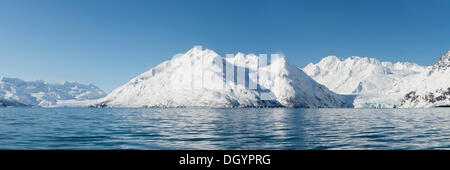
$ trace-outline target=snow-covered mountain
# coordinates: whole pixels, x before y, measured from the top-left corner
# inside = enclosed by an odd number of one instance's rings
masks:
[[[198,47],[194,47],[186,53],[163,63],[138,76],[115,90],[107,96],[99,101],[96,107],[278,107],[282,106],[291,107],[352,107],[348,103],[348,96],[338,95],[313,80],[300,69],[290,64],[283,56],[274,59],[267,65],[263,65],[267,60],[258,56],[239,53],[232,57],[223,58],[213,51],[208,49],[204,50]]]
[[[315,80],[331,89],[339,94],[353,94],[357,95],[353,102],[354,107],[359,108],[393,108],[400,107],[404,108],[417,107],[424,107],[445,106],[450,105],[450,51],[443,55],[440,59],[434,66],[421,66],[413,63],[401,62],[394,63],[386,62],[381,62],[373,58],[352,57],[345,59],[339,59],[334,56],[330,56],[323,59],[317,64],[308,64],[303,70]]]
[[[409,84],[415,88],[409,88],[413,90],[411,90],[406,94],[401,102],[400,107],[405,108],[416,108],[444,106],[450,106],[450,51],[444,54],[428,73],[423,76],[418,78],[413,82]]]
[[[9,106],[7,105],[18,106],[41,106],[45,107],[57,105],[59,102],[70,101],[81,101],[98,99],[106,96],[106,93],[97,87],[93,85],[89,85],[81,84],[77,82],[66,82],[54,84],[48,83],[44,81],[26,81],[15,78],[0,77],[0,105]]]
[[[328,56],[316,64],[311,63],[306,66],[303,70],[316,81],[326,86],[331,90],[337,93],[342,94],[374,95],[381,95],[397,93],[401,91],[400,84],[406,80],[409,80],[418,75],[426,73],[432,68],[428,67],[424,67],[413,63],[403,62],[392,63],[390,62],[381,62],[374,58],[360,57],[351,57],[344,59],[340,59],[335,56]]]

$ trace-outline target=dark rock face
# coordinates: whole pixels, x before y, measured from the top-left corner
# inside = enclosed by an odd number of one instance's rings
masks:
[[[429,92],[423,95],[418,95],[417,96],[416,91],[412,91],[406,94],[402,101],[401,102],[401,106],[406,104],[407,103],[416,103],[416,104],[420,102],[432,103],[433,104],[437,102],[441,102],[447,100],[450,102],[450,87],[449,87],[446,89],[444,88],[436,90],[435,92]]]
[[[101,102],[103,103],[99,103],[94,105],[90,105],[87,107],[92,108],[105,108],[109,106],[105,103],[107,102]]]
[[[441,88],[418,95],[416,91],[412,91],[406,94],[402,100],[400,106],[410,107],[413,106],[420,104],[418,103],[426,104],[436,107],[443,105],[448,105],[450,102],[450,87],[446,87],[444,83],[442,88]],[[440,58],[433,67],[428,74],[428,76],[429,76],[436,72],[439,72],[447,74],[449,73],[445,72],[441,72],[449,69],[450,71],[450,51],[449,51],[442,56]],[[426,83],[428,82],[423,82]]]
[[[412,91],[408,93],[405,95],[404,101],[405,100],[407,100],[414,101],[420,96],[416,95],[416,91]]]

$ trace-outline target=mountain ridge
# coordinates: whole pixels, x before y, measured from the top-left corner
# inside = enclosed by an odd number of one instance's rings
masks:
[[[327,86],[331,90],[340,94],[354,94],[377,95],[390,93],[396,83],[408,78],[412,75],[420,74],[429,70],[430,68],[407,62],[398,62],[394,63],[388,62],[381,62],[374,58],[352,56],[345,59],[340,59],[335,56],[329,56],[324,58],[319,62],[315,64],[311,63],[302,69],[316,81]]]
[[[164,62],[134,78],[124,85],[118,88],[92,107],[226,107],[341,107],[348,106],[347,99],[330,91],[326,87],[315,82],[300,69],[290,64],[284,56],[272,58],[270,64],[259,67],[261,63],[268,63],[267,59],[241,53],[223,58],[213,51],[208,49],[203,50],[195,47],[186,53]],[[205,80],[204,76],[209,77]],[[259,74],[263,72],[268,74]]]
[[[75,81],[65,81],[61,83],[49,83],[42,80],[31,81],[27,81],[16,78],[0,77],[0,99],[5,102],[1,102],[6,106],[8,102],[8,105],[19,106],[36,106],[49,107],[57,105],[59,101],[70,100],[76,101],[93,100],[103,97],[107,94],[94,85],[90,84],[86,85]]]
[[[303,70],[315,80],[339,94],[353,94],[357,96],[353,102],[354,107],[359,108],[394,108],[398,107],[402,108],[419,107],[433,107],[445,105],[450,105],[450,72],[448,68],[450,67],[450,51],[448,51],[432,66],[421,66],[414,63],[406,62],[398,62],[394,63],[388,62],[381,62],[375,58],[361,57],[349,57],[345,59],[341,59],[334,56],[329,56],[324,58],[316,64],[312,63],[308,64]]]
[[[400,107],[407,108],[435,107],[450,106],[450,68],[450,50],[440,57],[428,74],[419,80],[413,88],[402,98]]]

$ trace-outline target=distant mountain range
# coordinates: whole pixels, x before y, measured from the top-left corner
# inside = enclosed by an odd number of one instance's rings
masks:
[[[450,68],[450,51],[441,57],[439,61],[433,66],[421,66],[413,63],[401,62],[396,63],[386,62],[381,62],[373,58],[352,57],[345,59],[340,59],[334,56],[326,57],[316,64],[310,63],[303,70],[316,81],[326,86],[336,93],[343,94],[352,94],[357,95],[353,103],[354,107],[361,108],[394,108],[399,107],[403,108],[420,107],[433,107],[450,105]]]
[[[53,84],[42,81],[25,81],[20,79],[14,78],[0,77],[0,106],[40,106],[47,107],[56,106],[62,102],[75,101],[73,102],[98,99],[106,96],[106,93],[97,87],[93,85],[87,85],[76,82],[69,82],[57,83]]]
[[[212,50],[195,47],[187,52],[162,63],[146,72],[134,78],[124,85],[107,94],[94,85],[86,85],[75,82],[67,82],[56,84],[52,84],[42,81],[24,81],[19,79],[0,77],[0,106],[38,106],[47,107],[70,106],[113,107],[217,107],[221,108],[244,107],[292,107],[315,108],[342,107],[369,108],[421,108],[450,106],[450,51],[443,55],[434,66],[421,66],[413,63],[403,62],[381,62],[374,58],[360,57],[352,57],[341,59],[335,56],[329,56],[316,63],[310,63],[305,68],[300,69],[290,64],[284,56],[272,56],[270,60],[265,56],[248,55],[241,53],[223,58]]]
[[[375,95],[381,95],[393,93],[399,91],[398,83],[412,78],[416,76],[430,71],[431,67],[425,67],[413,63],[401,62],[394,63],[388,62],[381,62],[374,58],[360,57],[351,57],[344,59],[340,59],[335,56],[328,56],[316,64],[311,63],[306,66],[303,70],[316,81],[327,86],[331,90],[337,93],[344,94]]]

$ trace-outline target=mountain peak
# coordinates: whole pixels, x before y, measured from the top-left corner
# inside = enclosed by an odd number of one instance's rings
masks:
[[[194,47],[189,50],[189,51],[182,55],[184,56],[193,57],[198,57],[196,58],[207,56],[218,56],[218,55],[215,51],[208,49],[203,49],[202,46],[194,46]]]
[[[202,46],[195,46],[189,50],[188,53],[191,52],[196,52],[203,51],[202,48]]]
[[[80,83],[74,80],[66,80],[60,83],[56,83],[58,84],[65,85],[69,85],[80,84]]]
[[[427,71],[427,69],[421,66],[407,63],[401,63],[381,62],[374,58],[353,56],[340,60],[334,56],[328,56],[320,61],[319,63],[312,63],[307,65],[303,70],[316,81],[327,86],[327,87],[335,92],[343,94],[368,94],[372,95],[385,93],[391,89],[396,80],[401,79],[408,76]]]
[[[3,82],[15,84],[23,84],[26,82],[22,80],[17,78],[4,77],[0,77],[0,82]]]
[[[152,74],[143,80],[138,76],[112,92],[106,97],[100,100],[96,107],[283,107],[340,107],[350,105],[339,95],[335,94],[313,80],[297,67],[291,65],[283,55],[271,56],[271,64],[259,67],[259,59],[258,55],[240,53],[229,55],[223,58],[211,50],[203,50],[198,47],[194,47],[181,57],[163,62],[143,75]],[[213,61],[225,61],[224,65]],[[262,57],[267,60],[269,56]],[[200,64],[199,59],[204,60]]]
[[[329,56],[328,56],[322,59],[321,62],[334,62],[340,60],[337,56],[331,55]]]
[[[445,69],[450,68],[450,51],[447,51],[444,55],[440,57],[440,58],[433,67],[433,68],[430,72],[429,74],[432,74],[434,71],[439,70],[447,70]]]

